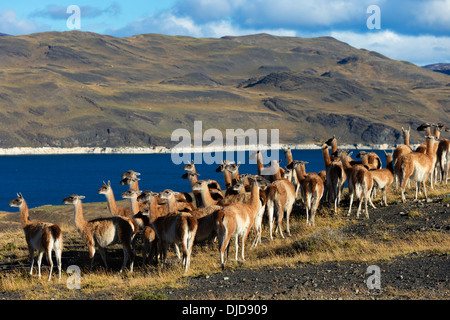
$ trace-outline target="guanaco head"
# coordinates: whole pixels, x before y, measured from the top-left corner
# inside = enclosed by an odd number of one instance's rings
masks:
[[[158,195],[158,193],[155,193],[151,191],[146,190],[148,191],[141,192],[141,194],[137,197],[137,201],[142,202],[146,201],[150,202],[154,199],[152,198]]]
[[[195,177],[196,175],[197,177],[201,175],[200,174],[193,172],[189,171],[187,172],[182,175],[182,179],[185,179],[190,180],[190,179]]]
[[[295,169],[296,167],[308,164],[310,162],[307,162],[299,160],[295,160],[287,166],[287,169]]]
[[[197,182],[192,186],[192,190],[195,191],[201,191],[203,186],[206,185],[208,185],[210,180],[202,180]]]
[[[290,180],[292,179],[293,172],[293,168],[290,168],[286,167],[284,171],[283,176],[285,179]]]
[[[159,193],[160,200],[161,199],[168,200],[172,197],[179,194],[179,192],[176,192],[170,189],[167,189]]]
[[[431,124],[427,123],[422,123],[417,129],[417,131],[425,131],[426,129],[431,127]]]
[[[111,185],[109,180],[108,183],[104,182],[103,183],[103,184],[98,191],[98,194],[106,194],[111,191]]]
[[[25,201],[21,193],[17,193],[17,198],[9,202],[9,206],[14,207],[18,207],[20,208],[25,202]]]
[[[403,133],[409,133],[411,128],[409,125],[408,129],[403,129],[405,128],[401,127]]]
[[[225,170],[226,170],[232,173],[233,174],[235,174],[237,172],[240,165],[240,161],[238,164],[230,163],[225,166]]]
[[[128,178],[137,178],[137,176],[142,175],[138,172],[136,172],[132,170],[127,170],[126,172],[122,174],[121,178],[123,179]]]
[[[136,181],[140,181],[142,179],[135,177],[125,177],[127,178],[123,178],[120,182],[120,185],[130,185],[134,182]]]
[[[231,188],[231,189],[233,192],[234,193],[241,193],[244,189],[245,185],[242,182],[238,182],[234,184]]]
[[[270,185],[271,183],[271,182],[264,178],[259,176],[255,176],[249,175],[248,178],[250,185],[256,184],[258,186],[256,187],[261,187]]]
[[[128,199],[136,197],[142,193],[142,191],[138,190],[130,189],[120,195],[122,196],[120,197]]]
[[[226,171],[225,170],[226,165],[234,163],[232,161],[224,160],[223,159],[222,164],[221,162],[216,170],[217,173],[222,172]]]
[[[257,159],[258,155],[262,155],[262,154],[261,150],[258,150],[254,152],[249,156],[249,160]]]
[[[62,201],[64,205],[65,204],[71,204],[76,205],[80,200],[85,198],[85,196],[78,195],[74,194],[66,198]]]
[[[329,146],[332,146],[333,141],[337,138],[333,135],[333,137],[327,140],[325,143],[326,144]]]
[[[183,165],[183,170],[190,172],[196,172],[194,161],[192,159],[191,163],[189,163],[184,166]]]
[[[365,151],[360,151],[356,156],[356,158],[361,159],[369,153]]]

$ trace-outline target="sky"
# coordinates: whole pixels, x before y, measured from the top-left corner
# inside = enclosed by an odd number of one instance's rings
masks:
[[[280,36],[313,37],[330,36],[356,47],[379,52],[393,59],[409,61],[421,66],[439,62],[450,63],[450,0],[241,0],[98,0],[94,1],[76,0],[19,0],[13,1],[0,0],[0,33],[18,35],[49,31],[69,31],[79,22],[79,30],[124,37],[146,33],[218,38],[229,35],[235,36],[259,33],[267,33]],[[66,11],[72,5],[79,7],[79,17],[76,11]]]

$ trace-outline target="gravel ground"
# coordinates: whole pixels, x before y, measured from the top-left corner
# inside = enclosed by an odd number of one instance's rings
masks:
[[[291,268],[264,268],[257,270],[250,270],[242,267],[229,271],[189,278],[188,285],[181,289],[166,288],[163,292],[170,299],[321,299],[450,299],[449,277],[450,273],[449,253],[414,252],[403,256],[368,263],[344,262],[330,262],[314,264],[308,263],[300,263]],[[450,209],[448,203],[442,203],[440,198],[431,202],[411,202],[370,210],[370,219],[362,219],[341,231],[347,236],[355,236],[369,239],[386,230],[399,237],[405,237],[412,233],[432,231],[450,233]],[[377,265],[380,269],[380,289],[369,289],[367,283],[373,271],[366,274],[369,265]],[[419,214],[411,218],[412,212]]]

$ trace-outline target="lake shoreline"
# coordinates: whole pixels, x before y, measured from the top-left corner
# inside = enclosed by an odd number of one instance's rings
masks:
[[[216,147],[207,146],[197,147],[175,148],[169,148],[161,146],[149,147],[81,147],[69,148],[47,147],[36,147],[38,148],[28,147],[0,148],[0,155],[55,155],[78,154],[156,154],[179,153],[196,153],[215,152],[238,151],[275,150],[280,150],[288,148],[295,150],[316,150],[321,149],[321,144],[280,144],[275,146],[259,145],[255,145]],[[356,149],[361,150],[392,150],[398,145],[380,144],[371,145],[367,144],[340,144],[339,147],[343,149],[352,150]]]

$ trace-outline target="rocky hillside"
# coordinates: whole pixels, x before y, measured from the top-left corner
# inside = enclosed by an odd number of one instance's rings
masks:
[[[0,147],[71,147],[170,146],[176,143],[170,141],[171,132],[180,127],[193,132],[193,120],[203,120],[203,129],[248,128],[280,128],[280,143],[317,143],[335,134],[345,143],[398,143],[402,141],[401,128],[409,125],[414,128],[424,121],[450,123],[450,79],[447,75],[431,71],[406,62],[392,60],[378,53],[355,48],[329,37],[312,38],[280,37],[262,34],[239,37],[199,38],[147,34],[121,38],[84,32],[71,31],[0,37]],[[415,131],[412,135],[412,143],[422,142],[423,136]]]
[[[436,63],[438,64],[433,64],[425,66],[424,67],[424,68],[438,72],[444,73],[445,74],[450,75],[450,63]]]

